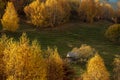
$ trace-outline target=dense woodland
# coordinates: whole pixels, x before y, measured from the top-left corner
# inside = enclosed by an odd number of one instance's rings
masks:
[[[1,28],[0,31],[1,36],[0,41],[0,80],[120,80],[120,54],[114,56],[113,61],[109,64],[113,64],[113,66],[108,70],[105,63],[104,60],[98,50],[92,47],[91,45],[83,44],[78,48],[73,46],[71,51],[69,55],[73,55],[73,59],[71,61],[67,58],[65,58],[59,54],[59,47],[57,50],[57,47],[53,48],[48,47],[47,49],[43,49],[42,47],[37,40],[29,39],[27,35],[29,28],[29,26],[27,30],[26,28],[22,31],[18,30],[21,29],[21,24],[28,25],[30,26],[30,30],[32,26],[32,31],[39,32],[44,29],[49,28],[47,29],[52,29],[54,30],[55,28],[68,23],[72,23],[79,22],[79,24],[83,23],[86,24],[91,25],[97,22],[103,21],[107,21],[112,25],[109,25],[102,36],[108,41],[113,44],[118,46],[119,49],[120,41],[120,2],[117,2],[116,5],[117,7],[115,8],[105,0],[102,2],[98,0],[0,0],[0,20],[1,18],[0,25]],[[82,66],[81,69],[83,66],[83,72],[78,76],[80,77],[76,77],[76,72],[80,72],[75,70],[74,70],[73,66],[75,65],[78,64]],[[14,37],[10,37],[9,34],[13,34],[14,35],[20,33],[21,31],[22,35],[17,41]],[[77,27],[72,27],[73,29]]]

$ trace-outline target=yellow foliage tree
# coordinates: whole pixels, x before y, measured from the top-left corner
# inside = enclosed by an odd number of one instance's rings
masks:
[[[60,24],[66,22],[64,21],[68,20],[70,9],[69,10],[69,5],[66,0],[46,0],[45,2],[41,2],[38,0],[33,1],[31,4],[30,4],[24,8],[24,12],[25,12],[28,18],[30,18],[30,19],[32,23],[33,24],[38,27],[49,27],[47,26],[53,27]]]
[[[5,65],[3,61],[3,57],[4,57],[3,51],[4,51],[7,45],[8,37],[7,39],[6,35],[3,35],[0,39],[0,79],[5,80],[5,76],[6,77],[4,70],[5,72]]]
[[[113,71],[114,73],[114,77],[113,75],[114,80],[120,80],[120,55],[116,55],[116,58],[114,60],[114,67]]]
[[[85,20],[91,23],[93,23],[95,17],[97,13],[96,4],[96,3],[98,3],[93,0],[85,0],[81,1],[81,3],[78,13],[79,11],[79,14],[82,20],[87,19]]]
[[[59,55],[56,48],[55,50],[48,48],[47,53],[49,53],[48,59],[46,59],[47,63],[47,80],[63,80],[64,75],[63,66],[63,62]]]
[[[6,3],[6,1],[0,0],[0,20],[2,16],[3,15]]]
[[[12,37],[11,39],[10,39],[6,48],[4,51],[4,58],[5,68],[6,66],[5,72],[7,75],[7,79],[10,80],[47,80],[45,79],[46,77],[46,69],[45,65],[44,60],[41,54],[42,52],[40,48],[40,47],[36,41],[33,41],[31,45],[29,43],[29,39],[27,39],[26,34],[23,34],[22,37],[21,37],[19,42],[13,41]]]
[[[24,8],[24,12],[25,12],[27,17],[31,20],[31,23],[38,27],[38,26],[42,26],[42,25],[44,22],[43,23],[44,17],[42,13],[44,13],[43,9],[45,7],[42,5],[41,4],[40,0],[36,0],[34,1]],[[40,7],[42,6],[42,8]],[[44,14],[44,15],[45,15],[46,14]]]
[[[3,26],[3,29],[6,30],[14,32],[18,29],[19,25],[19,23],[18,25],[19,19],[17,13],[12,2],[8,2],[5,12],[2,18],[1,22]]]
[[[100,55],[96,54],[93,58],[92,57],[88,63],[87,68],[87,70],[85,74],[83,74],[83,80],[111,80],[109,78],[109,74],[104,64],[104,62],[102,58],[101,59]]]

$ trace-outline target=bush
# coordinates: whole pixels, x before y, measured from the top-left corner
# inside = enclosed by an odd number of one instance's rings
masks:
[[[115,42],[120,43],[120,24],[113,24],[115,25],[111,25],[106,31],[105,34],[106,38],[107,38],[111,41]]]
[[[117,55],[115,59],[114,60],[113,65],[114,63],[114,67],[113,72],[114,72],[113,77],[114,80],[120,80],[120,55]]]
[[[90,59],[93,55],[94,57],[94,55],[96,52],[96,50],[90,46],[85,44],[82,44],[80,48],[73,48],[71,52],[69,52],[77,57],[74,57],[78,59],[78,63],[79,61],[82,62],[87,62],[89,58]],[[67,55],[71,57],[73,57],[69,55],[69,54]]]
[[[102,58],[101,59],[100,55],[96,54],[93,58],[92,57],[88,63],[87,68],[86,74],[85,72],[83,75],[83,80],[111,80],[109,78],[109,74],[104,64],[104,62]]]
[[[14,32],[18,29],[19,25],[19,23],[18,25],[19,19],[17,13],[12,2],[8,2],[5,13],[4,14],[1,21],[3,28],[3,30],[6,30]]]

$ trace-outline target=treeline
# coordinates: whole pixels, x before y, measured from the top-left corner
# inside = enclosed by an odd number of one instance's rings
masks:
[[[115,9],[108,3],[102,3],[98,0],[64,0],[18,0],[10,0],[9,2],[5,0],[0,0],[0,7],[1,13],[0,14],[2,18],[3,19],[5,15],[8,16],[5,20],[11,19],[11,21],[15,21],[13,18],[13,20],[10,18],[9,17],[18,15],[18,16],[26,17],[29,22],[39,28],[40,27],[54,27],[56,26],[72,20],[72,21],[76,20],[86,22],[93,23],[95,21],[104,20],[108,20],[115,23],[119,23],[120,15],[120,10],[119,3],[117,9]],[[15,8],[16,14],[14,14],[14,15],[7,11],[13,11],[14,11]],[[11,3],[13,7],[10,8],[10,10],[8,8],[9,3]],[[6,12],[2,12],[2,11],[6,10],[4,11]],[[7,23],[9,23],[8,20]]]

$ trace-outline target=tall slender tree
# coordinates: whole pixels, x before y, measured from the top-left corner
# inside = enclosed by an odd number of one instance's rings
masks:
[[[19,23],[19,19],[16,11],[14,6],[12,2],[8,2],[6,9],[1,21],[3,28],[3,30],[6,30],[14,32],[19,28],[19,24],[17,23]]]

